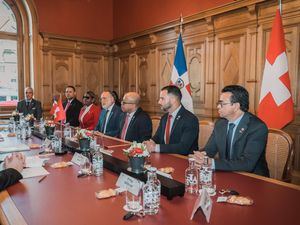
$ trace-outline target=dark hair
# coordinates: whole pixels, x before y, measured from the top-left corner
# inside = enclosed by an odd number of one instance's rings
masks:
[[[177,86],[173,85],[168,85],[170,86],[166,86],[161,89],[161,91],[162,91],[166,90],[168,94],[172,94],[173,96],[177,97],[177,98],[180,102],[182,98],[182,94],[180,90]]]
[[[117,92],[113,90],[114,91],[109,91],[112,96],[114,99],[116,105],[121,106],[121,105]]]
[[[96,97],[96,94],[92,91],[87,91],[86,94],[87,94],[93,99],[97,98]]]
[[[75,93],[76,91],[76,90],[74,86],[70,85],[69,85],[65,88],[72,88]]]
[[[91,98],[93,103],[95,103],[97,106],[98,102],[98,96],[92,91],[88,91],[84,94],[88,94]]]
[[[240,105],[240,109],[245,112],[247,112],[249,108],[249,94],[247,90],[243,87],[238,85],[230,85],[225,87],[224,87],[221,92],[224,93],[224,92],[228,92],[232,93],[231,99],[231,103],[239,103]]]

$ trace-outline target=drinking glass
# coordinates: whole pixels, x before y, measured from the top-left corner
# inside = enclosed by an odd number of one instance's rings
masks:
[[[138,195],[136,195],[127,190],[126,191],[126,206],[125,204],[124,208],[126,211],[135,212],[140,212],[138,211],[142,210],[141,192],[140,190],[138,193]]]
[[[91,163],[89,159],[85,157],[82,161],[80,165],[80,173],[85,174],[91,174]]]

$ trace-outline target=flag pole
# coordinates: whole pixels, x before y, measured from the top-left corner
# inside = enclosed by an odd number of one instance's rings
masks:
[[[61,123],[63,123],[61,119],[60,121],[61,133],[63,130],[63,124]],[[62,95],[60,91],[59,97],[61,102],[62,102]]]
[[[279,9],[281,15],[282,13],[282,4],[281,0],[279,0]]]
[[[180,34],[182,34],[182,33],[183,27],[182,29],[183,25],[183,19],[182,14],[181,12],[180,19]]]

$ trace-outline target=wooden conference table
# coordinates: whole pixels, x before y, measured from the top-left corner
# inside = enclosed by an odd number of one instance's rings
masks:
[[[100,200],[95,198],[95,192],[103,189],[114,188],[118,175],[105,169],[102,177],[91,176],[83,178],[77,178],[79,167],[75,165],[67,168],[55,169],[48,166],[55,162],[72,160],[72,153],[61,156],[52,156],[45,167],[50,173],[42,182],[38,182],[40,177],[24,179],[0,193],[1,209],[1,224],[11,224],[15,225],[22,224],[42,225],[53,224],[65,225],[70,224],[74,225],[79,224],[86,225],[99,224],[108,225],[131,224],[176,224],[180,225],[191,224],[207,224],[203,212],[197,212],[193,220],[189,220],[196,197],[187,193],[182,197],[176,197],[168,201],[165,196],[161,196],[161,206],[158,214],[153,216],[146,216],[142,218],[134,217],[127,221],[122,219],[126,212],[122,209],[125,203],[125,193],[112,198]],[[228,188],[234,189],[242,195],[251,197],[254,201],[253,206],[241,206],[222,203],[216,203],[216,197],[213,197],[213,206],[210,224],[250,225],[257,224],[288,225],[299,224],[300,200],[300,191],[299,187],[278,182],[271,179],[239,173],[227,172],[216,172],[215,179],[217,189]],[[184,183],[184,172],[188,165],[187,160],[173,155],[152,153],[151,164],[156,167],[172,166],[176,169],[172,178]],[[125,160],[122,150],[126,144],[121,140],[104,137],[107,146],[114,150],[113,156]],[[28,154],[37,154],[39,150],[31,150]],[[40,142],[38,138],[33,137],[33,142]]]

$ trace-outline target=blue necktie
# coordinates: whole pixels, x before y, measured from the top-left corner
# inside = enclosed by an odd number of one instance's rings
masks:
[[[101,130],[102,134],[104,132],[105,126],[107,119],[107,115],[109,111],[110,110],[105,110],[103,124],[102,122]]]
[[[235,126],[235,124],[233,123],[229,123],[229,128],[227,132],[226,141],[226,159],[229,160],[230,160],[231,144],[233,134],[233,130]]]

